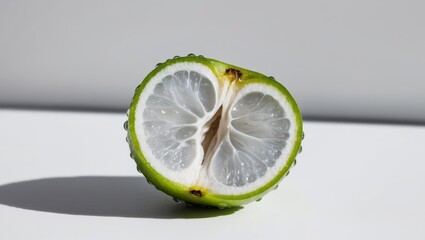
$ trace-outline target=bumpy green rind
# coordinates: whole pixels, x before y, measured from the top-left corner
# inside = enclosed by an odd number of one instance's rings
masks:
[[[137,169],[145,176],[147,180],[158,189],[171,196],[178,201],[199,205],[223,208],[239,206],[260,199],[271,190],[275,189],[280,181],[289,173],[289,169],[294,165],[296,156],[300,150],[303,133],[302,126],[302,117],[299,109],[295,101],[286,88],[272,78],[256,72],[251,71],[212,59],[205,58],[202,56],[195,56],[191,54],[186,57],[176,57],[158,65],[153,71],[148,74],[141,84],[136,88],[135,93],[128,112],[128,122],[126,127],[128,132],[127,139],[129,143],[131,154],[137,165]],[[245,194],[237,195],[219,195],[209,192],[205,189],[202,190],[203,196],[200,197],[190,193],[190,186],[185,186],[170,180],[159,173],[150,165],[141,151],[139,142],[136,136],[135,125],[135,113],[139,100],[140,95],[147,83],[159,72],[166,67],[176,63],[182,62],[193,62],[202,64],[208,67],[215,73],[218,78],[222,77],[226,69],[232,68],[240,71],[243,74],[237,84],[241,86],[252,83],[260,83],[270,85],[277,89],[284,95],[294,111],[297,126],[296,137],[293,149],[283,169],[270,181],[262,187],[254,191]]]

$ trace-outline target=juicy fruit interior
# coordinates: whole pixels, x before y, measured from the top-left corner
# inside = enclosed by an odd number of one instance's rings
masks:
[[[299,146],[299,137],[301,128],[298,109],[293,106],[292,98],[282,93],[275,81],[262,75],[231,67],[217,61],[207,59],[200,62],[193,56],[176,60],[158,69],[145,79],[143,88],[138,91],[130,112],[134,117],[133,123],[130,115],[130,126],[134,131],[134,136],[130,141],[139,143],[134,146],[137,161],[146,177],[153,182],[160,177],[168,180],[166,184],[157,181],[162,190],[190,202],[197,202],[197,198],[216,196],[218,200],[206,203],[210,205],[217,205],[227,197],[244,196],[253,200],[277,183],[292,164]],[[178,191],[191,193],[194,198],[183,194]]]

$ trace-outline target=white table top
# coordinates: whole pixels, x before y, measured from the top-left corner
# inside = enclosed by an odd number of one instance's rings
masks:
[[[280,185],[278,189],[265,196],[262,201],[252,203],[239,210],[210,210],[185,207],[176,203],[169,197],[148,184],[136,170],[134,162],[130,158],[122,124],[127,117],[123,114],[5,110],[0,110],[0,239],[219,239],[262,239],[266,237],[280,239],[425,239],[425,154],[423,150],[425,126],[417,126],[312,122],[305,122],[306,137],[303,143],[303,153],[299,156],[297,165]]]

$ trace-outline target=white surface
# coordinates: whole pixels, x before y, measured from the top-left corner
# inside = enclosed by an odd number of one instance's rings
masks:
[[[131,1],[101,1],[5,0],[0,2],[0,106],[13,106],[82,107],[125,110],[128,106],[134,89],[156,64],[176,55],[196,53],[271,75],[286,85],[300,103],[301,109],[305,116],[415,121],[425,122],[425,94],[425,26],[425,1],[419,0],[325,0],[275,1],[271,0],[255,1]]]
[[[157,191],[140,177],[129,155],[122,126],[125,115],[83,113],[22,111],[0,110],[0,239],[193,239],[255,239],[267,237],[275,239],[425,239],[425,185],[423,141],[425,137],[425,127],[406,126],[305,122],[306,137],[303,143],[303,153],[299,156],[297,165],[277,190],[264,197],[262,201],[250,204],[235,212],[185,208],[173,202],[170,197]]]

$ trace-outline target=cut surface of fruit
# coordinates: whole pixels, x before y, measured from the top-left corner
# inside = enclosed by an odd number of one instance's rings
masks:
[[[302,131],[301,115],[295,102],[287,90],[273,78],[214,60],[195,56],[189,56],[170,60],[160,65],[148,75],[137,89],[129,110],[128,137],[131,151],[139,169],[151,183],[164,192],[176,198],[189,203],[222,207],[238,206],[260,198],[270,190],[274,188],[287,173],[292,165],[301,143]]]

